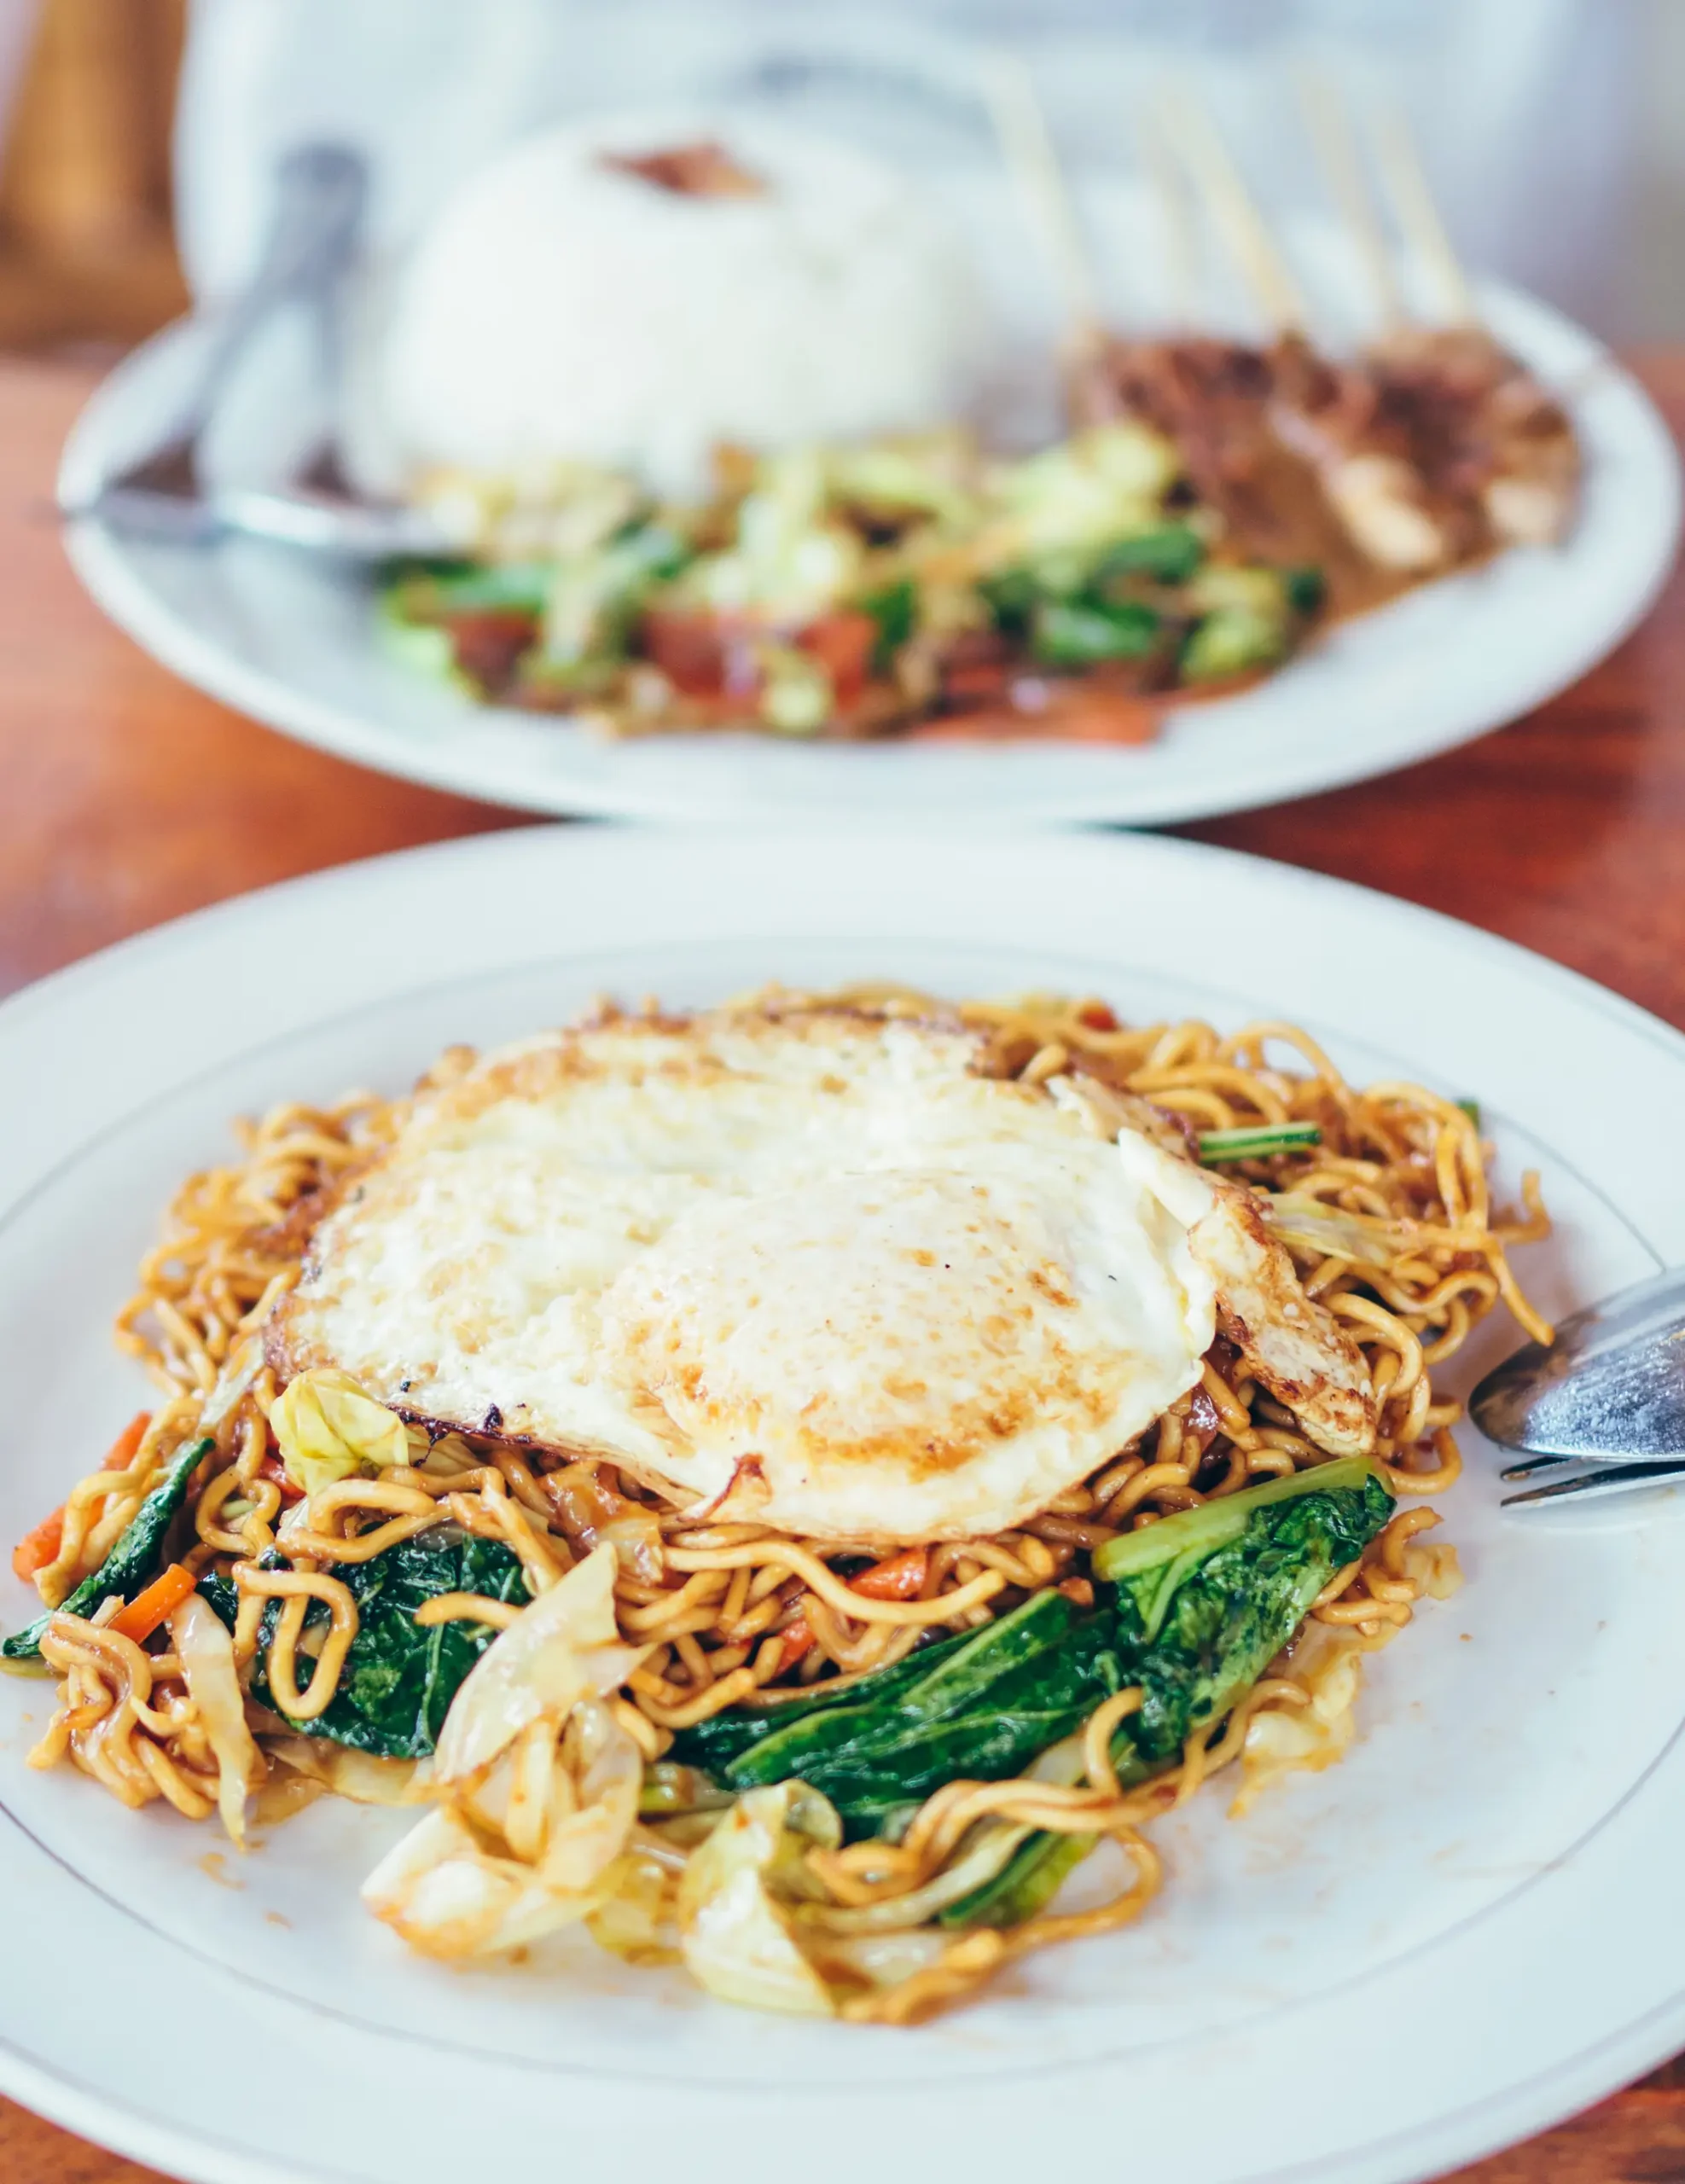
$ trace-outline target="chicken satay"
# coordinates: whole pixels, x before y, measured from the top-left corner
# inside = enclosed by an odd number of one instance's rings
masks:
[[[1402,430],[1431,493],[1480,508],[1495,544],[1555,543],[1572,520],[1578,494],[1581,456],[1571,421],[1561,403],[1483,328],[1473,324],[1439,328],[1412,327],[1397,330],[1371,348],[1365,361],[1380,414]]]

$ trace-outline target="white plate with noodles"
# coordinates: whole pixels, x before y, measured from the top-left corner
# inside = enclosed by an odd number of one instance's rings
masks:
[[[1130,699],[1108,727],[1094,708],[1064,736],[962,712],[893,733],[834,737],[728,730],[608,735],[579,717],[480,701],[416,654],[438,653],[442,630],[414,626],[396,640],[371,573],[247,537],[192,546],[125,534],[89,516],[67,526],[67,547],[80,578],[104,611],[176,674],[268,725],[363,765],[532,811],[789,825],[1170,823],[1304,795],[1412,764],[1515,718],[1572,682],[1614,648],[1647,610],[1674,560],[1679,521],[1678,462],[1668,430],[1639,383],[1591,336],[1537,299],[1497,283],[1481,284],[1479,306],[1492,334],[1567,410],[1583,462],[1578,512],[1560,545],[1514,547],[1364,613],[1335,619],[1265,679],[1185,703]],[[986,444],[1044,447],[1061,432],[1055,363],[1060,325],[1022,209],[1004,176],[964,172],[943,194],[982,283],[991,370],[972,407]],[[165,331],[116,368],[76,423],[61,466],[60,502],[74,508],[167,432],[193,373],[205,329],[184,322]],[[308,349],[276,346],[253,369],[206,456],[210,475],[238,487],[287,475],[320,427]],[[1104,179],[1082,194],[1111,323],[1139,332],[1182,314],[1159,217],[1145,194]],[[1374,332],[1373,287],[1360,258],[1333,224],[1305,219],[1284,237],[1329,354],[1344,354]],[[1210,329],[1255,339],[1245,301],[1217,295]],[[1054,707],[1083,685],[1030,675],[1025,702]]]
[[[1685,1097],[1685,1041],[1611,996],[1490,938],[1355,889],[1180,842],[535,832],[352,866],[195,916],[61,974],[0,1009],[1,1531],[58,1594],[98,1574],[46,1632],[54,1673],[0,1678],[0,2085],[73,2129],[196,2180],[447,2180],[559,2158],[593,2178],[678,2145],[710,2175],[764,2140],[815,2179],[1044,2172],[1120,2134],[1132,2163],[1191,2180],[1424,2177],[1548,2124],[1685,2042],[1676,1842],[1685,1807],[1675,1497],[1516,1519],[1457,1400],[1530,1324],[1685,1258],[1685,1194],[1646,1126]],[[880,1525],[815,1508],[869,1472]],[[0,1590],[12,1645],[42,1600],[10,1573]]]

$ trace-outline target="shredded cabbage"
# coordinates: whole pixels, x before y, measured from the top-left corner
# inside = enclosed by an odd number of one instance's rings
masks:
[[[525,1609],[483,1653],[454,1698],[439,1736],[435,1760],[436,1779],[444,1787],[466,1784],[485,1770],[532,1723],[548,1719],[558,1730],[573,1705],[586,1696],[604,1697],[618,1689],[648,1650],[620,1645],[613,1601],[618,1558],[612,1544],[600,1547]]]
[[[826,1801],[797,1780],[747,1792],[705,1842],[692,1853],[678,1890],[678,1916],[683,1961],[700,1985],[723,2001],[788,2013],[832,2016],[837,2007],[829,1989],[801,1948],[785,1908],[775,1900],[769,1885],[776,1871],[789,1864],[799,1817],[824,1826],[817,1808],[823,1806],[840,1838],[840,1826]]]
[[[271,1735],[266,1740],[269,1757],[300,1776],[353,1802],[377,1806],[398,1806],[422,1803],[430,1796],[432,1761],[392,1758],[369,1753],[319,1738]]]
[[[618,1643],[613,1607],[614,1548],[604,1545],[539,1597],[493,1641],[457,1692],[442,1728],[427,1787],[437,1805],[381,1862],[363,1885],[363,1902],[414,1947],[433,1956],[456,1958],[507,1950],[590,1915],[627,1875],[624,1856],[636,1822],[644,1764],[639,1747],[606,1702],[644,1654]]]
[[[1264,1198],[1266,1223],[1280,1243],[1327,1257],[1335,1257],[1382,1268],[1390,1266],[1401,1244],[1408,1240],[1408,1225],[1380,1223],[1347,1213],[1305,1194],[1281,1194]]]
[[[410,1448],[406,1427],[395,1414],[370,1397],[347,1374],[334,1368],[311,1368],[293,1379],[270,1407],[269,1417],[288,1477],[308,1495],[361,1471],[372,1472],[410,1463]]]
[[[205,1599],[195,1591],[177,1605],[169,1618],[169,1632],[200,1726],[204,1730],[218,1767],[218,1812],[230,1840],[244,1848],[247,1797],[264,1775],[264,1763],[246,1721],[244,1699],[238,1680],[230,1631]]]
[[[1301,1771],[1319,1772],[1342,1759],[1357,1734],[1356,1705],[1362,1684],[1364,1645],[1351,1633],[1312,1623],[1294,1654],[1293,1676],[1310,1693],[1310,1705],[1299,1709],[1263,1707],[1250,1717],[1241,1755],[1241,1786],[1229,1809],[1231,1818],[1241,1818],[1268,1786],[1288,1774]]]

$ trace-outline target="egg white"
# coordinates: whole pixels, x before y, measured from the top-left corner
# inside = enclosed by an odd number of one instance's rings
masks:
[[[621,1019],[561,1032],[488,1057],[454,1085],[422,1095],[395,1141],[316,1230],[299,1287],[276,1311],[268,1346],[282,1375],[331,1363],[412,1416],[615,1461],[694,1506],[820,1539],[894,1542],[974,1536],[1020,1523],[1119,1450],[1195,1381],[1216,1329],[1214,1281],[1188,1246],[1193,1208],[1170,1155],[1137,1137],[1126,1160],[1074,1102],[980,1073],[981,1042],[964,1028],[822,1012],[789,1017],[725,1011],[677,1022]]]

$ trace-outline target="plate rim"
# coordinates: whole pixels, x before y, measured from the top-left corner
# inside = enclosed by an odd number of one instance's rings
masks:
[[[636,842],[644,837],[705,842],[718,851],[736,845],[750,854],[770,839],[770,830],[745,822],[738,827],[608,818],[584,821],[534,816],[509,825],[376,852],[242,889],[123,936],[0,996],[0,1047],[20,1017],[172,945],[182,936],[266,913],[270,904],[348,888],[354,892],[382,870],[489,857],[516,843]],[[1069,856],[1119,853],[1270,874],[1272,880],[1372,905],[1490,955],[1494,962],[1536,978],[1685,1060],[1685,1031],[1592,977],[1506,936],[1402,895],[1297,863],[1221,844],[1144,830],[1084,829],[1072,837],[1032,825],[1005,829],[1005,837],[1033,850],[1056,847]],[[960,847],[959,838],[916,822],[891,818],[872,830],[880,843],[906,849],[927,840],[934,851]],[[828,853],[840,845],[828,828],[781,829],[776,839],[786,846],[806,835]],[[851,837],[849,848],[863,857],[869,837]],[[998,853],[1002,838],[990,834],[990,847]]]
[[[664,837],[688,839],[717,854],[735,838],[715,828],[583,828],[541,824],[394,851],[253,890],[141,932],[36,982],[0,1004],[0,1054],[37,1034],[41,1012],[94,1002],[105,981],[169,956],[184,939],[219,930],[231,935],[282,905],[384,889],[400,870],[422,886],[447,865],[462,868],[507,856],[607,863],[657,854]],[[1473,2158],[1560,2119],[1669,2053],[1685,2039],[1685,1988],[1577,2050],[1571,2063],[1496,2091],[1432,2121],[1300,2163],[1246,2173],[1246,2184],[1284,2184],[1287,2179],[1392,2177]],[[1333,903],[1361,901],[1388,919],[1439,933],[1480,959],[1557,989],[1567,1001],[1623,1024],[1685,1066],[1685,1033],[1593,981],[1517,944],[1423,907],[1357,885],[1208,844],[1133,835],[1064,840],[1026,829],[1024,846],[1076,859],[1097,872],[1117,859],[1231,874],[1241,880]],[[339,2184],[358,2172],[281,2164],[141,2113],[23,2049],[7,2032],[0,2032],[0,2083],[39,2112],[142,2159],[165,2163],[186,2175],[257,2184],[305,2176]],[[903,850],[922,836],[937,853],[963,854],[964,845],[910,826],[880,829],[885,846]],[[767,844],[756,829],[735,836],[747,855]],[[1664,1753],[1632,1790],[1636,1798],[1668,1761]],[[837,856],[838,839],[821,830],[812,845]],[[147,1103],[123,1099],[116,1120]]]

